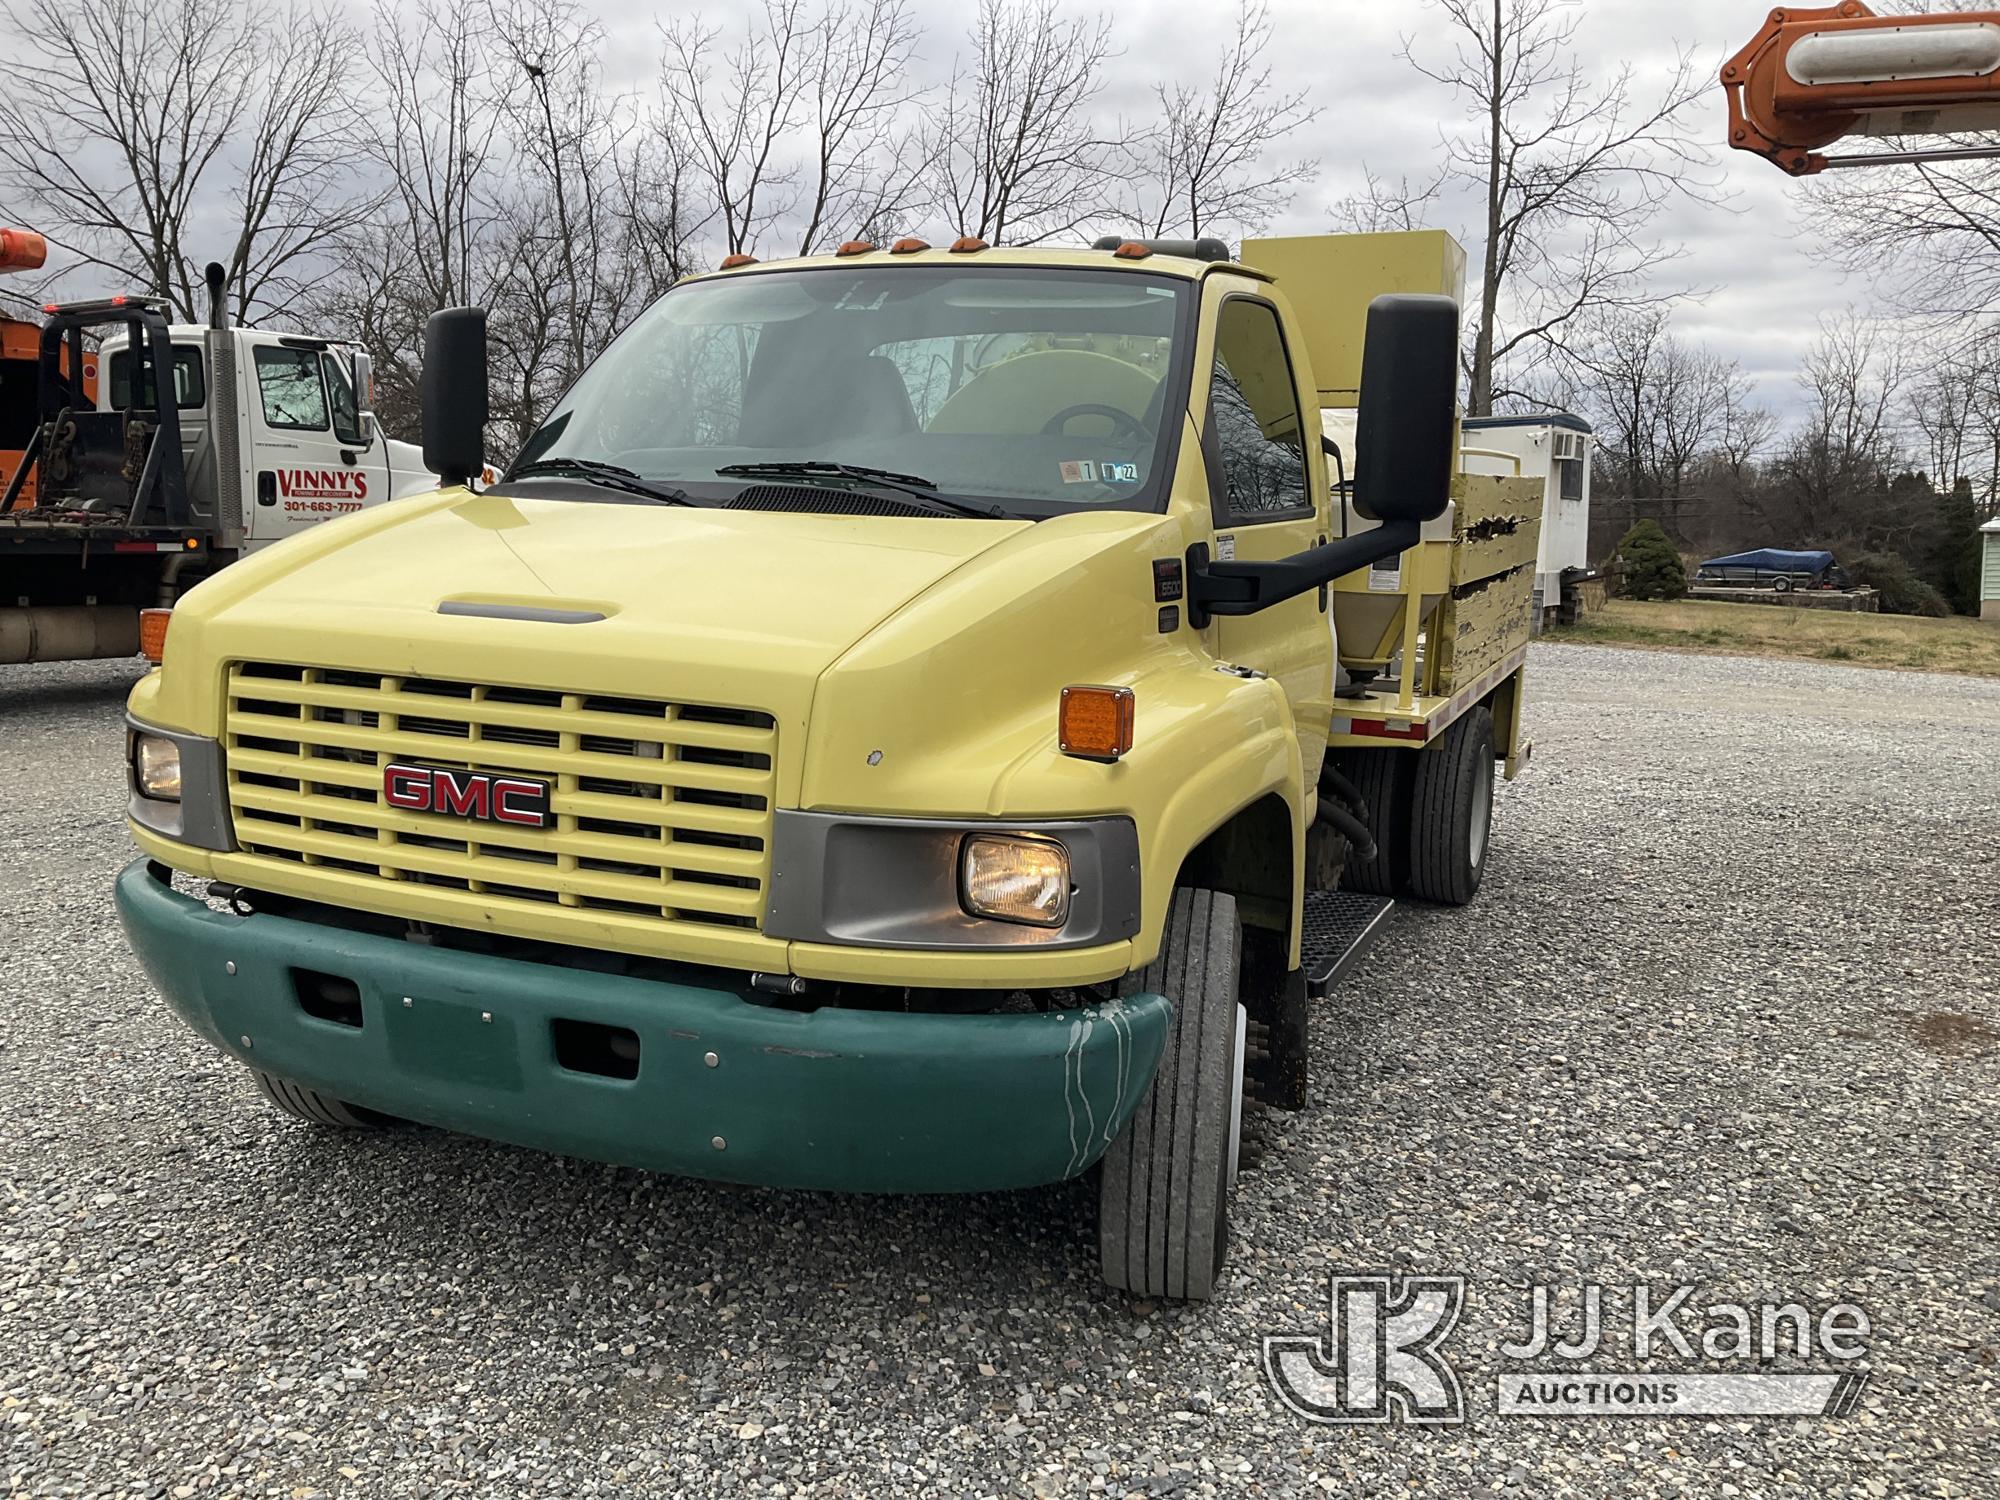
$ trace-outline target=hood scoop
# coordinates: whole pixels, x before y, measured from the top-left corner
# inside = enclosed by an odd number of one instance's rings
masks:
[[[598,622],[608,618],[602,611],[587,609],[569,609],[547,606],[455,600],[444,600],[437,605],[437,614],[557,624],[580,624]]]
[[[934,516],[936,510],[880,494],[806,485],[767,485],[750,485],[729,502],[729,508],[737,510],[880,516]]]

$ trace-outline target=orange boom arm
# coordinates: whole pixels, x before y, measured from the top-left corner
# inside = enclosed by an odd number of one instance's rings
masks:
[[[41,234],[21,229],[0,227],[0,271],[31,270],[40,268],[46,260],[46,242]]]
[[[1929,151],[1826,157],[1818,149],[1850,135],[1927,135],[2000,129],[2000,11],[1877,16],[1858,0],[1831,7],[1773,9],[1760,33],[1727,63],[1720,74],[1729,105],[1729,144],[1765,156],[1793,175],[1808,175],[1830,167],[1956,159],[2000,154],[1995,144]]]

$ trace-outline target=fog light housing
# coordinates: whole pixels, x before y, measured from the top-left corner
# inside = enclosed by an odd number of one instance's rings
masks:
[[[965,839],[961,859],[961,901],[968,913],[997,920],[1044,927],[1060,927],[1068,921],[1070,905],[1070,863],[1067,849],[1053,840],[975,834]]]
[[[134,785],[140,796],[151,800],[178,802],[182,796],[182,774],[180,748],[172,739],[136,730],[133,738],[132,771]]]

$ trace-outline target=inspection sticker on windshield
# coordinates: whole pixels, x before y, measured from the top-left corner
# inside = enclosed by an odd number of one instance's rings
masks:
[[[1097,465],[1100,478],[1107,483],[1133,484],[1139,481],[1139,466],[1131,462],[1101,461]]]
[[[1064,461],[1059,464],[1062,481],[1066,484],[1093,482],[1097,480],[1097,465],[1092,461]]]

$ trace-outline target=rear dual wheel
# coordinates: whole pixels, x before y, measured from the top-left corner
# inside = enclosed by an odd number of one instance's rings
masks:
[[[1337,764],[1367,802],[1367,824],[1378,848],[1375,858],[1363,862],[1349,856],[1343,884],[1347,889],[1383,896],[1409,896],[1444,905],[1464,905],[1472,899],[1482,880],[1489,843],[1495,782],[1495,736],[1492,710],[1482,705],[1469,710],[1422,750],[1370,749],[1342,751]]]
[[[1421,900],[1448,905],[1464,905],[1472,899],[1481,882],[1489,843],[1495,778],[1494,733],[1491,711],[1482,705],[1464,714],[1418,756],[1411,798],[1409,892]]]

